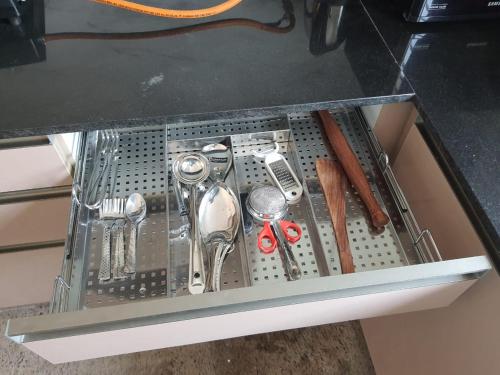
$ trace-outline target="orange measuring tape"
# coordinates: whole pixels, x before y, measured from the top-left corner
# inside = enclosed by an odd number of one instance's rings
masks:
[[[227,11],[239,4],[243,0],[228,0],[222,3],[205,9],[183,10],[175,10],[149,6],[125,0],[93,0],[95,2],[120,8],[135,12],[136,12],[159,17],[172,18],[203,18],[213,16]]]

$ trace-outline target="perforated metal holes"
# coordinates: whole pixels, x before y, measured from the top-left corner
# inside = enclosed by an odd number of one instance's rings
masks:
[[[348,236],[356,272],[407,265],[408,261],[397,233],[405,233],[405,228],[400,225],[400,220],[395,210],[388,209],[392,222],[388,225],[383,233],[374,233],[366,209],[354,189],[350,186],[346,198],[347,205],[346,210]],[[324,142],[319,125],[315,118],[308,114],[290,114],[290,124],[297,147],[299,164],[309,188],[315,218],[317,222],[320,239],[326,254],[331,274],[340,274],[341,270],[336,242],[325,199],[318,182],[315,165],[316,158],[333,158]],[[391,202],[390,194],[386,189],[379,176],[373,173],[376,169],[369,149],[359,129],[359,121],[354,112],[341,112],[332,114],[341,128],[352,148],[360,160],[361,165],[367,176],[375,196],[385,209],[385,202]],[[407,243],[406,247],[410,250],[411,244]],[[386,198],[381,200],[381,193]]]
[[[146,219],[139,225],[137,241],[137,271],[135,275],[129,276],[125,280],[100,282],[97,277],[101,254],[103,226],[96,215],[89,225],[91,229],[89,235],[88,260],[85,284],[84,305],[88,307],[95,307],[144,299],[165,296],[168,290],[167,260],[167,234],[168,226],[166,214],[166,178],[164,154],[165,150],[165,130],[155,130],[151,131],[129,131],[120,133],[119,158],[115,166],[118,168],[115,189],[113,196],[126,198],[135,191],[142,194],[146,200],[148,213]],[[128,246],[128,237],[130,228],[128,225],[125,231],[125,246]],[[114,182],[110,181],[108,185],[108,191]]]

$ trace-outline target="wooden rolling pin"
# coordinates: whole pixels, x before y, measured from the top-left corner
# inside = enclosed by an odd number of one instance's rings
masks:
[[[346,205],[345,196],[347,188],[347,181],[341,166],[335,162],[327,159],[319,159],[315,161],[318,178],[326,199],[334,230],[339,252],[342,273],[354,273],[354,267],[352,255],[350,248],[346,226]]]
[[[356,156],[342,133],[338,124],[327,110],[322,110],[317,112],[323,124],[324,130],[328,138],[330,144],[351,183],[358,193],[368,210],[374,227],[381,229],[390,221],[388,216],[383,212],[372,191],[366,177]]]

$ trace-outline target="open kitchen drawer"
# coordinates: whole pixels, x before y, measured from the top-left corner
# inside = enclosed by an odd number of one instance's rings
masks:
[[[120,130],[118,169],[113,191],[116,197],[126,197],[134,191],[142,193],[147,201],[148,215],[138,229],[137,274],[124,280],[99,281],[98,277],[103,229],[96,212],[79,203],[84,198],[90,169],[96,165],[96,132],[83,135],[75,178],[70,227],[62,273],[56,280],[50,315],[11,320],[8,325],[7,336],[50,361],[57,363],[141,351],[259,333],[439,307],[449,305],[491,267],[485,256],[455,257],[447,253],[449,259],[442,259],[432,237],[432,228],[420,228],[393,174],[386,155],[359,109],[333,113],[359,159],[376,197],[391,218],[383,233],[376,233],[369,224],[364,206],[352,188],[347,192],[347,226],[356,273],[342,275],[334,236],[324,197],[317,179],[315,164],[317,158],[332,157],[316,118],[307,113],[296,113],[268,118],[251,118],[208,122],[173,124],[163,127]],[[292,247],[304,275],[300,281],[288,281],[278,254],[263,255],[257,250],[255,238],[259,230],[244,212],[235,248],[224,264],[221,292],[190,295],[187,289],[188,247],[183,231],[184,222],[177,212],[177,204],[172,186],[170,168],[173,158],[181,152],[200,150],[206,144],[223,141],[232,148],[234,165],[226,180],[244,204],[245,195],[254,184],[271,183],[263,165],[252,157],[252,149],[265,146],[270,141],[276,141],[303,183],[304,195],[298,204],[289,206],[289,218],[301,225],[304,236]],[[477,249],[470,249],[470,255],[477,254]],[[468,250],[461,249],[460,254],[469,254]],[[393,130],[401,132],[402,124]]]

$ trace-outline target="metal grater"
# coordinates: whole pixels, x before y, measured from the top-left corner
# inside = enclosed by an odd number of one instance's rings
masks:
[[[269,168],[273,171],[284,190],[288,190],[294,187],[297,187],[297,184],[294,179],[290,172],[289,167],[283,160],[279,160],[269,164]]]
[[[302,196],[303,190],[302,185],[288,163],[284,156],[274,151],[273,153],[267,154],[264,160],[267,172],[269,173],[276,185],[284,195],[288,203],[293,204],[298,202]]]

